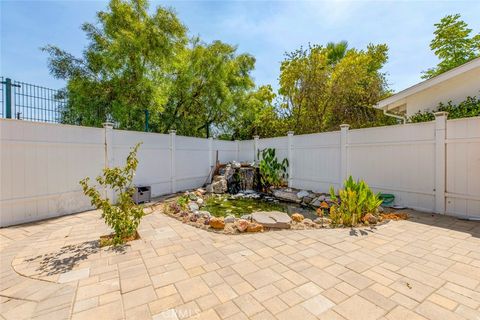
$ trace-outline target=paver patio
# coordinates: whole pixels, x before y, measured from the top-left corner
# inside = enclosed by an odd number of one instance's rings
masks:
[[[144,217],[139,232],[142,238],[121,249],[98,248],[98,236],[109,233],[97,210],[37,223],[0,229],[1,273],[0,286],[1,318],[10,319],[218,319],[435,319],[480,319],[480,223],[460,220],[449,217],[411,212],[411,220],[391,222],[373,229],[332,229],[270,232],[230,236],[197,229],[156,212]]]

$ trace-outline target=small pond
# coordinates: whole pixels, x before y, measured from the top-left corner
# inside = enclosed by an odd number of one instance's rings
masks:
[[[238,217],[258,211],[279,211],[284,212],[290,215],[294,213],[301,213],[305,218],[309,218],[313,220],[318,217],[316,213],[312,208],[301,206],[302,205],[286,202],[282,202],[269,197],[260,196],[259,198],[239,197],[228,195],[223,195],[219,196],[211,196],[206,199],[205,205],[202,209],[210,212],[214,216],[218,217],[232,215]]]

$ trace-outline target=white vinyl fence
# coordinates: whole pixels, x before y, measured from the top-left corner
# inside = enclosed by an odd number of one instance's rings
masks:
[[[183,190],[200,187],[204,184],[214,163],[217,152],[221,163],[239,159],[238,142],[178,136],[173,132],[169,134],[161,134],[114,130],[110,125],[103,128],[94,128],[42,123],[0,118],[0,227],[44,219],[91,209],[89,199],[83,195],[78,181],[88,176],[94,179],[107,166],[123,166],[130,150],[136,143],[143,142],[138,152],[139,164],[134,182],[138,185],[147,185],[152,187],[152,197]]]
[[[423,123],[349,130],[348,125],[342,125],[341,131],[295,136],[290,133],[287,137],[253,140],[260,149],[269,147],[276,148],[280,160],[284,157],[290,158],[289,185],[294,188],[325,192],[332,186],[337,189],[350,174],[356,179],[364,179],[376,192],[389,193],[395,195],[395,203],[423,211],[442,213],[463,217],[480,219],[480,117],[446,121],[446,113],[437,113],[435,121]]]
[[[275,147],[278,159],[289,158],[289,186],[326,193],[332,185],[337,189],[348,176],[364,179],[375,191],[395,194],[395,203],[419,210],[480,219],[480,117],[446,121],[446,114],[439,113],[433,122],[351,130],[344,124],[339,131],[295,136],[292,131],[283,137],[242,141],[225,141],[178,136],[174,133],[160,134],[113,130],[110,125],[103,128],[92,128],[4,119],[0,119],[0,227],[63,215],[90,209],[89,200],[82,194],[78,181],[85,177],[96,177],[105,166],[122,166],[130,149],[138,142],[143,142],[139,152],[139,165],[135,179],[135,184],[152,186],[152,197],[198,187],[204,184],[217,157],[223,163],[234,160],[251,162],[257,159],[257,150]]]

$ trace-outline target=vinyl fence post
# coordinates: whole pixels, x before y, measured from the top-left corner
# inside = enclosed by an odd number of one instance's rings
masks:
[[[287,134],[288,138],[288,142],[287,155],[289,164],[288,169],[288,187],[292,187],[293,179],[293,161],[294,163],[293,154],[293,140],[294,132],[289,130]]]
[[[208,140],[209,159],[209,169],[211,172],[212,167],[216,164],[213,163],[213,137],[209,137]]]
[[[257,135],[256,134],[253,138],[253,151],[254,153],[253,158],[255,163],[257,163],[259,160],[258,154],[259,144],[259,136]]]
[[[339,184],[341,188],[343,184],[343,182],[347,179],[348,173],[348,152],[348,148],[347,150],[348,144],[348,131],[350,126],[347,124],[341,124],[340,126],[341,130],[340,149],[340,154],[341,158],[340,165],[340,180]]]
[[[433,115],[435,115],[435,212],[441,214],[445,214],[445,203],[446,181],[446,140],[447,120],[448,112],[437,112]]]
[[[240,152],[239,145],[239,140],[235,140],[236,148],[236,154],[235,158],[237,162],[240,162],[239,157]]]
[[[113,168],[114,166],[113,142],[113,123],[107,122],[106,121],[103,125],[105,133],[105,168]],[[104,190],[107,198],[111,200],[112,202],[116,202],[115,196],[114,192],[112,188],[107,188]]]
[[[176,130],[171,130],[169,131],[170,135],[170,144],[171,164],[171,168],[170,172],[171,172],[170,178],[171,186],[171,193],[175,193],[177,191],[176,188],[176,181],[175,164],[176,158],[175,160],[176,147],[175,143],[176,137]]]

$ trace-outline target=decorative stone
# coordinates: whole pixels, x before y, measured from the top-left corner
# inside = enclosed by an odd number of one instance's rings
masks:
[[[326,201],[322,201],[320,204],[320,208],[325,209],[329,209],[330,206],[329,205]]]
[[[224,222],[227,223],[234,223],[235,221],[235,216],[231,215],[228,215],[228,216],[224,218]]]
[[[209,225],[214,229],[224,229],[225,225],[223,218],[212,217],[209,221]]]
[[[301,199],[309,195],[309,192],[305,190],[303,190],[297,193],[297,197]]]
[[[262,232],[263,230],[263,226],[261,224],[255,223],[249,223],[247,227],[247,232]]]
[[[300,221],[304,220],[304,216],[302,214],[298,213],[294,213],[293,215],[292,213],[291,219],[296,222],[302,222]]]
[[[210,212],[206,211],[197,211],[196,214],[199,217],[208,218],[212,217],[211,216]]]
[[[188,205],[189,210],[193,212],[196,211],[200,210],[199,209],[199,207],[197,203],[193,202],[189,202]]]
[[[315,219],[314,222],[321,225],[327,225],[331,223],[331,220],[329,218],[325,217],[319,217]]]
[[[203,205],[204,201],[202,198],[198,198],[196,201],[196,202],[199,206]]]
[[[233,161],[231,165],[232,168],[237,169],[241,168],[241,163],[239,162]]]
[[[256,222],[260,224],[265,227],[274,228],[286,229],[290,228],[291,218],[286,213],[278,211],[272,211],[270,212],[256,212],[252,213],[252,219]]]
[[[311,227],[315,227],[315,224],[311,219],[307,218],[306,218],[301,222],[305,225]]]
[[[291,202],[300,203],[301,201],[301,199],[296,195],[298,194],[290,189],[275,189],[277,190],[273,190],[273,196],[276,198],[280,200]]]
[[[367,214],[363,217],[363,222],[368,222],[370,224],[375,224],[377,223],[377,219],[373,214],[369,213]]]
[[[304,197],[303,197],[302,201],[303,203],[308,205],[309,204],[313,201],[314,197],[313,197],[309,195]]]
[[[245,214],[247,215],[242,215],[241,218],[242,219],[250,221],[252,220],[252,215],[250,214]]]
[[[310,203],[310,205],[311,205],[315,207],[320,207],[320,205],[324,200],[325,202],[326,197],[323,195],[321,195],[313,199]]]
[[[206,192],[207,191],[202,188],[198,188],[197,190],[196,188],[196,192],[202,195],[204,195]]]
[[[221,177],[221,179],[212,183],[212,184],[207,187],[208,190],[210,186],[211,187],[211,191],[212,193],[221,194],[225,193],[227,190],[227,181],[225,178]]]
[[[236,233],[237,228],[235,227],[233,223],[229,223],[225,225],[224,229],[224,233],[228,234],[232,234]]]
[[[237,229],[241,232],[242,232],[246,231],[249,224],[248,220],[240,219],[236,221],[234,223]]]

